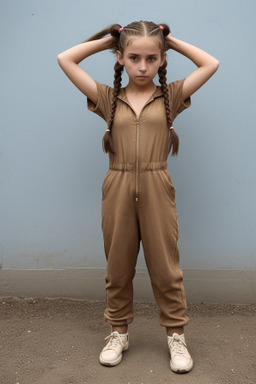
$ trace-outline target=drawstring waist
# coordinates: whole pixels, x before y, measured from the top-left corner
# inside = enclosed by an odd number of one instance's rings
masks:
[[[153,171],[158,170],[163,170],[167,169],[167,162],[165,161],[161,161],[159,162],[139,162],[139,166],[138,168],[139,172]],[[136,170],[136,164],[128,163],[119,164],[117,163],[112,163],[109,165],[109,169],[112,170],[123,171],[132,172]]]

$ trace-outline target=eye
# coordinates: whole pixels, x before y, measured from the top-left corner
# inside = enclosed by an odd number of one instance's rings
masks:
[[[149,56],[148,61],[151,63],[155,61],[156,61],[156,57],[152,56],[154,57],[150,57]]]
[[[138,58],[137,56],[131,56],[130,59],[135,62],[139,59]]]

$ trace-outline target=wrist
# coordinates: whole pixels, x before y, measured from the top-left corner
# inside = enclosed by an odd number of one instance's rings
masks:
[[[103,51],[113,48],[114,43],[114,39],[112,36],[108,36],[96,40],[92,40],[84,43],[88,48],[90,50],[90,54],[92,54]]]

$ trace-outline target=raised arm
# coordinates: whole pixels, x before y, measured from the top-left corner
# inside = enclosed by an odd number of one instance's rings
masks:
[[[208,81],[211,76],[215,73],[219,66],[219,61],[215,58],[209,54],[202,50],[192,45],[182,41],[175,38],[170,35],[166,36],[167,43],[169,48],[174,50],[185,56],[192,61],[198,68],[189,75],[184,81],[182,94],[184,100],[186,99],[198,90],[202,85]]]
[[[96,53],[104,50],[111,49],[115,43],[115,39],[111,36],[87,42],[77,45],[65,51],[57,56],[58,63],[64,72],[67,76],[80,91],[86,95],[89,99],[95,103],[97,102],[97,89],[95,81],[78,65],[81,61],[90,56]]]

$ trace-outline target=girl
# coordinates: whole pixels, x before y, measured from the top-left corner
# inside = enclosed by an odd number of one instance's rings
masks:
[[[78,89],[87,96],[89,109],[106,120],[108,127],[103,138],[103,148],[109,155],[109,169],[102,187],[102,226],[107,263],[106,282],[106,291],[107,303],[105,313],[106,320],[112,326],[111,335],[106,338],[108,342],[100,354],[100,363],[109,366],[117,365],[122,360],[122,352],[128,349],[128,325],[133,319],[133,280],[141,240],[155,298],[160,308],[160,324],[166,328],[168,345],[171,358],[170,365],[173,372],[187,372],[192,369],[193,361],[187,349],[184,334],[184,327],[188,321],[186,314],[186,302],[183,284],[183,274],[179,267],[179,254],[177,242],[179,234],[174,187],[166,167],[167,154],[178,155],[179,140],[172,124],[176,116],[190,105],[190,96],[202,86],[217,70],[219,63],[215,58],[198,48],[172,37],[169,27],[151,22],[140,21],[131,23],[123,28],[119,25],[114,25],[98,33],[82,43],[58,55],[58,62],[65,73]],[[94,81],[78,64],[87,57],[104,50],[112,49],[117,56],[113,88]],[[172,49],[191,59],[198,68],[185,79],[166,84],[166,51]],[[122,71],[124,67],[130,80],[125,88],[121,88]],[[158,73],[160,86],[155,86],[154,79]]]

